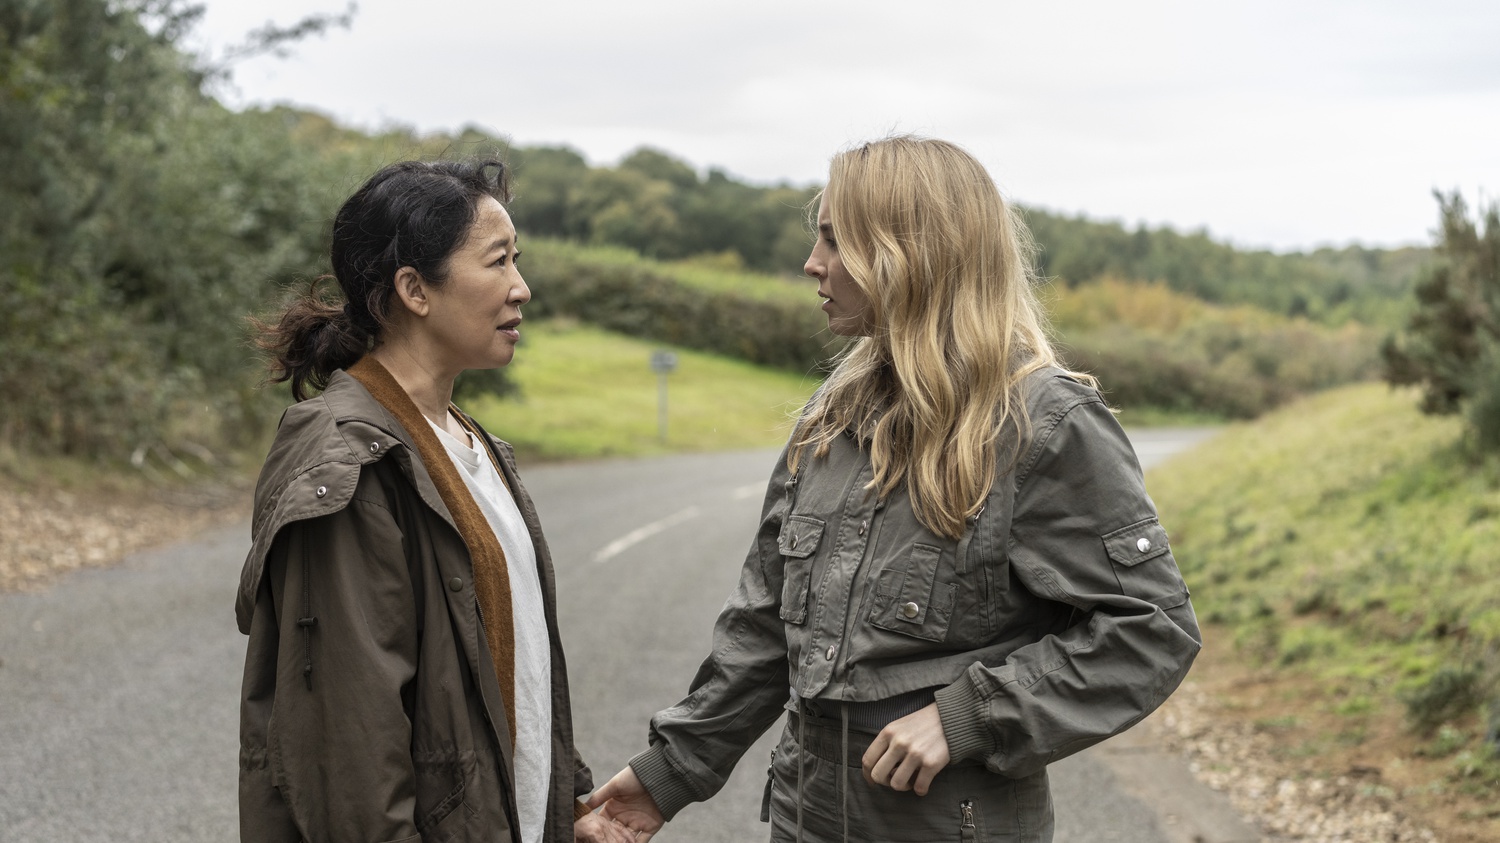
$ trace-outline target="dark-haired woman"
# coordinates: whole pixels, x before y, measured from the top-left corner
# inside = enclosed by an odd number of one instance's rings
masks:
[[[564,660],[557,629],[552,566],[532,503],[519,482],[511,450],[450,402],[454,380],[463,370],[502,367],[511,361],[529,291],[516,266],[520,251],[509,213],[506,170],[497,162],[405,162],[382,169],[345,202],[333,222],[331,259],[344,302],[332,305],[312,291],[290,305],[260,339],[273,356],[273,380],[289,381],[297,403],[285,413],[256,491],[252,548],[244,566],[237,603],[238,628],[249,636],[241,704],[240,815],[243,841],[507,841],[629,840],[629,834],[578,802],[591,788],[591,774],[574,749]]]

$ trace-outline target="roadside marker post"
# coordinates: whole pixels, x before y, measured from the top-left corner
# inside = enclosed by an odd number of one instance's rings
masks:
[[[658,375],[658,418],[659,436],[661,443],[665,444],[667,440],[668,426],[668,375],[676,369],[678,360],[676,353],[663,349],[659,349],[652,352],[650,363],[652,370]]]

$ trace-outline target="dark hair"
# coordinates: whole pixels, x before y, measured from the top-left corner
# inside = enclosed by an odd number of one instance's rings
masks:
[[[475,219],[478,200],[487,195],[505,204],[510,200],[508,168],[495,158],[469,161],[401,162],[386,166],[369,178],[340,208],[332,223],[331,265],[345,302],[339,303],[318,292],[321,283],[331,276],[320,276],[285,308],[273,324],[257,322],[259,347],[270,353],[270,382],[290,381],[294,398],[299,401],[324,388],[334,371],[351,366],[378,342],[387,321],[397,270],[410,266],[432,285],[446,281],[451,255],[462,246]]]

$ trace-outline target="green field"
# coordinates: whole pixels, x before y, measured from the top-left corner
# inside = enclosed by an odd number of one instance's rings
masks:
[[[1324,392],[1250,423],[1230,427],[1204,447],[1155,470],[1150,482],[1207,635],[1232,640],[1237,659],[1305,680],[1294,716],[1337,716],[1340,741],[1358,745],[1382,716],[1396,716],[1425,758],[1443,760],[1461,787],[1492,795],[1500,788],[1500,763],[1484,735],[1500,723],[1500,461],[1475,459],[1464,446],[1460,420],[1419,415],[1414,393],[1368,384]]]
[[[777,447],[785,442],[795,413],[817,386],[818,380],[695,351],[674,348],[679,366],[668,378],[668,440],[663,445],[658,434],[658,381],[650,366],[651,353],[662,345],[573,323],[528,321],[522,328],[523,338],[509,371],[522,390],[519,399],[481,399],[468,408],[486,427],[526,454],[551,459],[658,454],[672,452]]]

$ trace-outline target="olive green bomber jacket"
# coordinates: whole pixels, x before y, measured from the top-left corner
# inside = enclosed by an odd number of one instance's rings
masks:
[[[511,750],[505,708],[480,624],[467,549],[407,433],[359,382],[339,371],[321,395],[287,409],[257,487],[252,546],[243,570],[236,608],[239,629],[249,636],[241,703],[240,821],[242,841],[452,841],[512,839],[514,808]],[[552,648],[553,758],[546,840],[570,840],[578,797],[593,789],[589,770],[574,751],[566,667],[557,628],[555,581],[534,505],[519,482],[510,446],[485,434],[535,544]]]
[[[1025,384],[1031,431],[1014,466],[1005,470],[960,540],[936,535],[917,522],[904,489],[883,500],[866,490],[873,473],[868,454],[851,435],[835,440],[827,457],[808,461],[794,478],[782,458],[772,476],[759,528],[737,586],[716,623],[712,648],[684,700],[652,718],[649,748],[630,763],[667,818],[718,791],[742,753],[777,717],[790,697],[863,703],[933,688],[953,763],[982,763],[997,774],[1020,777],[1126,729],[1158,706],[1184,678],[1202,642],[1188,596],[1132,448],[1099,394],[1053,369],[1034,374]]]

